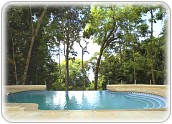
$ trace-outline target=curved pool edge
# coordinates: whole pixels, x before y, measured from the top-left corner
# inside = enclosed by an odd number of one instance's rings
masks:
[[[111,91],[112,92],[130,92],[143,93],[159,96],[165,98],[167,98],[168,100],[167,93],[168,89],[168,85],[139,85],[141,84],[135,85],[128,84],[125,84],[121,85],[107,85],[107,90]],[[46,88],[46,86],[44,85],[31,85],[33,86],[27,85],[13,85],[11,86],[7,86],[5,87],[6,91],[9,91],[5,93],[8,93],[3,95],[7,96],[5,95],[12,93],[27,91],[34,90],[45,90]],[[138,111],[142,110],[149,111],[159,111],[157,110],[164,111],[168,109],[169,108],[158,108],[154,109],[138,109]],[[36,104],[34,103],[26,103],[29,104]],[[28,108],[25,110],[29,110]],[[9,103],[12,104],[14,103]],[[124,110],[119,110],[122,111]],[[18,104],[20,104],[19,102]],[[38,108],[37,110],[39,110]],[[114,109],[113,111],[115,111]],[[8,106],[9,108],[9,105]]]
[[[106,91],[110,92],[114,94],[119,93],[126,93],[132,96],[134,93],[134,98],[138,96],[139,94],[141,99],[147,99],[145,98],[150,97],[151,99],[155,98],[154,99],[162,100],[160,101],[165,102],[165,106],[161,107],[159,107],[155,108],[155,106],[148,108],[150,107],[146,108],[140,108],[134,109],[136,108],[124,109],[94,109],[91,111],[105,111],[103,110],[108,111],[167,111],[168,107],[166,100],[166,98],[155,94],[139,92],[121,91],[112,91],[108,90]],[[49,109],[39,109],[39,104],[35,103],[6,103],[6,105],[4,105],[8,108],[7,109],[11,111],[12,110],[16,110],[19,111],[17,110],[30,111],[38,111],[36,110],[44,111]],[[79,110],[76,111],[88,111],[91,109],[82,110],[83,109]],[[22,91],[20,92],[15,92],[17,93],[28,92],[26,91]],[[58,109],[60,110],[56,110],[59,111],[64,109]],[[10,95],[14,93],[12,93],[7,94]],[[70,111],[75,111],[76,109],[72,110]],[[49,111],[54,111],[53,109]],[[37,90],[32,90],[35,91]],[[44,90],[39,90],[42,91]],[[10,108],[11,106],[11,109]]]
[[[10,122],[62,122],[162,122],[167,121],[170,115],[170,109],[168,108],[155,109],[129,110],[38,110],[40,109],[36,108],[33,110],[28,110],[26,105],[24,109],[15,110],[12,106],[16,103],[5,104],[5,102],[2,102],[2,112],[1,112],[4,119]],[[127,89],[122,88],[123,86],[118,87],[117,91],[121,91],[123,89],[125,90],[122,91],[139,91],[138,88],[141,91],[144,91],[144,93],[153,93],[153,94],[168,98],[168,94],[163,95],[165,92],[168,93],[169,89],[167,85],[161,87],[157,86],[153,86],[151,87],[155,90],[159,90],[159,92],[163,92],[163,94],[156,93],[148,91],[149,90],[148,86],[138,86],[138,84],[136,89],[136,86],[132,89],[133,86],[130,85],[126,87],[126,88]],[[8,86],[3,89],[7,90],[12,93],[23,91],[33,90],[38,89],[38,90],[42,90],[46,87],[44,86],[35,86],[38,88],[31,89],[31,87],[27,86],[22,86],[26,88],[23,90],[18,87],[17,89],[17,86],[13,87]],[[31,105],[35,103],[28,103],[28,105],[30,104]],[[1,92],[5,94],[6,96],[6,92]],[[12,107],[14,109],[9,109]],[[21,104],[19,104],[20,108]],[[131,86],[130,90],[129,88]],[[78,118],[77,120],[75,119]]]
[[[114,110],[116,109],[108,110],[110,109],[106,110],[107,109],[103,110],[43,110],[39,109],[39,105],[35,103],[7,103],[5,106],[5,110],[8,111],[166,111],[169,109],[167,108],[161,108],[145,109],[120,109]]]

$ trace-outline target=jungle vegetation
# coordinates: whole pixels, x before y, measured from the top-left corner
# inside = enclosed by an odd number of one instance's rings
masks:
[[[167,10],[160,5],[147,5],[123,4],[125,5],[111,4],[104,5],[88,5],[48,6],[49,5],[36,7],[31,5],[27,6],[10,6],[6,13],[6,41],[3,43],[7,44],[6,51],[7,74],[6,75],[7,80],[6,85],[47,85],[48,90],[97,90],[106,89],[106,84],[152,84],[161,85],[165,84],[166,74],[165,62],[166,54],[166,43],[168,20]],[[84,61],[84,55],[90,53],[87,49],[88,42],[83,46],[80,42],[86,42],[88,40],[100,46],[100,50],[90,57],[90,60]],[[153,36],[156,29],[154,26],[159,21],[161,21],[162,29],[158,36]],[[94,74],[94,80],[89,80],[89,70],[92,70]],[[74,48],[74,44],[79,44],[80,48],[76,49]],[[78,58],[78,52],[82,52],[82,57]],[[57,62],[52,58],[56,58]]]

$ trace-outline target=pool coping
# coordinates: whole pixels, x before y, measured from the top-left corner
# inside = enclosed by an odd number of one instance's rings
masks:
[[[168,85],[150,85],[136,84],[138,85],[132,84],[121,84],[117,85],[107,85],[107,89],[111,91],[120,91],[125,92],[123,91],[128,92],[136,92],[145,93],[157,95],[163,97],[168,98],[168,95],[169,89]]]

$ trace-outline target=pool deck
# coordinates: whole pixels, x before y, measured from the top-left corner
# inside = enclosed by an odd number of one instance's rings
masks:
[[[3,116],[7,121],[14,122],[160,122],[165,121],[168,117],[170,113],[170,109],[162,109],[140,110],[40,110],[38,109],[38,105],[33,103],[21,103],[23,104],[15,103],[4,103],[2,109]],[[137,92],[141,92],[154,94],[162,96],[168,98],[169,90],[167,85],[160,86],[158,85],[109,85],[108,84],[107,89],[111,91],[120,91]],[[45,85],[35,85],[29,86],[31,85],[26,85],[24,86],[6,86],[6,90],[4,95],[10,93],[25,91],[30,90],[44,90],[46,89]]]
[[[141,85],[143,84],[133,85],[128,84],[126,85],[107,85],[107,89],[111,91],[119,91],[134,92],[140,92],[153,94],[165,97],[168,97],[168,93],[169,89],[168,89],[167,85]]]

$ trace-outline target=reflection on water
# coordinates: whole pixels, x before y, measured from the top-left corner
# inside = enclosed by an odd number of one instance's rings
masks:
[[[77,94],[75,91],[66,92],[68,91],[59,91],[54,93],[53,92],[52,97],[47,96],[46,99],[47,108],[49,104],[50,107],[53,102],[53,109],[55,109],[55,106],[59,108],[56,109],[74,110],[72,109],[76,110],[81,109],[87,109],[89,105],[90,106],[93,106],[91,105],[90,105],[92,101],[92,104],[94,99],[95,101],[95,97],[89,94],[84,92],[85,91],[80,91],[78,92],[77,90]],[[88,101],[87,97],[90,97],[90,103]]]
[[[41,104],[40,108],[46,109],[50,109],[69,110],[83,110],[106,109],[114,109],[114,106],[121,108],[121,106],[126,106],[124,105],[128,102],[132,103],[132,101],[131,100],[126,98],[124,100],[124,95],[122,94],[117,95],[113,95],[110,93],[106,91],[68,91],[70,92],[64,91],[59,91],[53,92],[55,91],[48,91],[50,92],[46,93],[45,102],[43,102],[47,104]],[[131,106],[132,108],[132,105]]]
[[[57,91],[27,91],[29,92],[24,92],[16,93],[7,97],[7,101],[9,102],[28,103],[35,103],[39,104],[39,109],[46,110],[87,110],[114,109],[138,109],[148,107],[152,107],[152,103],[151,102],[154,102],[155,107],[159,106],[159,103],[156,103],[155,100],[151,101],[151,97],[145,96],[140,96],[137,98],[129,93],[115,93],[107,91]],[[161,102],[162,106],[163,106],[167,105],[162,101],[164,100],[161,100],[157,102]],[[15,101],[14,99],[15,96]]]

